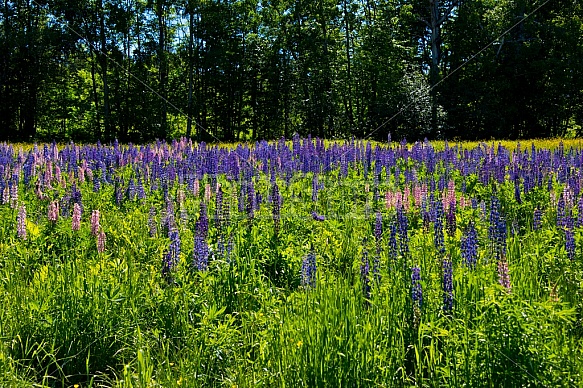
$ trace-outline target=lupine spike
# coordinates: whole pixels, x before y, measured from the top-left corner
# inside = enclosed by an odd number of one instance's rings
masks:
[[[451,259],[445,258],[442,263],[442,272],[443,276],[442,280],[443,294],[443,310],[446,312],[451,312],[453,309],[453,269]]]
[[[361,267],[361,278],[362,288],[363,294],[366,299],[370,299],[370,280],[369,276],[370,270],[370,266],[368,257],[368,253],[365,249],[362,254]]]
[[[18,210],[17,219],[17,234],[20,239],[26,240],[27,236],[26,223],[26,207],[23,203],[23,205],[19,206]]]
[[[466,229],[464,234],[461,239],[461,254],[467,267],[471,268],[475,268],[478,258],[478,237],[476,228],[473,221],[471,221]]]
[[[314,288],[316,285],[316,274],[317,270],[316,261],[316,254],[312,251],[302,260],[301,277],[301,282],[302,286]]]
[[[498,272],[499,284],[503,286],[506,290],[510,292],[511,291],[511,287],[509,271],[508,263],[505,256],[502,256],[499,260],[497,266]]]
[[[72,222],[72,230],[77,232],[80,228],[81,216],[81,208],[79,204],[78,203],[74,203],[73,209]]]

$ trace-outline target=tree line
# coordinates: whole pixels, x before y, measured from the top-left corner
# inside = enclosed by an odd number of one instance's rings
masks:
[[[456,139],[524,138],[579,134],[583,120],[583,4],[572,0],[106,0],[3,0],[0,5],[0,140],[142,141],[188,136],[200,141],[233,141],[290,137],[295,133],[330,138],[357,137],[421,139],[425,137]]]

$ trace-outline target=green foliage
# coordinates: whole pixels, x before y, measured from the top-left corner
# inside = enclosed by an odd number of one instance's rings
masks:
[[[429,7],[425,0],[329,1],[254,0],[236,1],[55,0],[44,2],[4,2],[0,7],[0,87],[0,140],[25,141],[100,141],[144,142],[155,139],[191,137],[203,142],[290,138],[294,133],[330,138],[369,137],[385,140],[390,132],[395,139],[451,138],[455,139],[526,138],[578,135],[583,122],[582,37],[583,9],[579,2],[565,1],[544,2],[475,0],[432,2]]]

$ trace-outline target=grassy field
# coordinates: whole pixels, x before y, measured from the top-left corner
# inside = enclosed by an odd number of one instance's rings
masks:
[[[560,141],[465,143],[412,143],[327,142],[299,138],[271,143],[212,146],[181,141],[140,146],[50,145],[0,145],[0,302],[0,387],[101,387],[416,387],[578,387],[583,385],[583,150],[578,140]]]

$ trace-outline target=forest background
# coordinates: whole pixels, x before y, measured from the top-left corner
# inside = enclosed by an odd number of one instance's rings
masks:
[[[0,141],[109,141],[138,142],[187,136],[199,141],[235,141],[311,135],[328,138],[364,137],[401,139],[451,139],[532,138],[581,135],[583,119],[583,6],[580,1],[562,0],[172,0],[3,0],[0,5]]]

